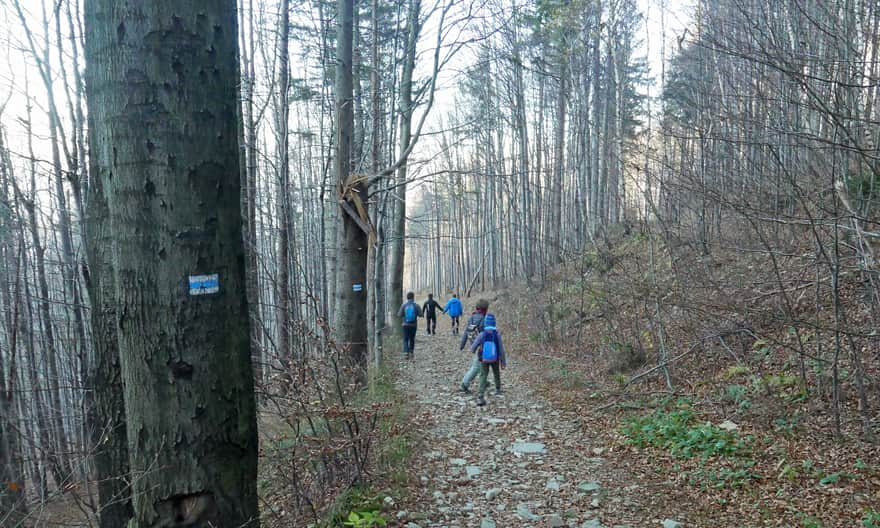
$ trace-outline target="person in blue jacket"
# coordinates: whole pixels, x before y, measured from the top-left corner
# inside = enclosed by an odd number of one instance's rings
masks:
[[[463,312],[463,307],[461,301],[458,299],[457,294],[453,294],[452,298],[449,299],[444,308],[444,312],[451,317],[451,326],[453,335],[457,335],[459,332],[459,328],[460,318]]]
[[[493,372],[496,396],[501,394],[501,388],[500,369],[506,368],[506,356],[503,345],[500,332],[497,331],[495,316],[490,313],[485,315],[484,328],[471,345],[471,351],[476,354],[481,363],[481,368],[479,388],[478,406],[484,406],[486,402],[484,397],[488,382],[488,375],[490,368]]]

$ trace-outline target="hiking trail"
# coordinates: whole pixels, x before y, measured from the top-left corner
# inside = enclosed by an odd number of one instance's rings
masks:
[[[671,519],[643,519],[639,502],[650,499],[637,482],[630,481],[603,458],[607,446],[597,445],[575,413],[554,408],[530,387],[526,375],[531,367],[525,352],[507,344],[508,367],[501,372],[503,395],[495,395],[490,372],[485,407],[476,406],[479,376],[472,382],[470,395],[459,392],[459,384],[473,357],[468,350],[458,351],[459,336],[451,334],[448,318],[441,318],[436,336],[427,335],[421,320],[413,360],[393,359],[400,362],[399,384],[419,416],[419,451],[413,454],[411,472],[417,487],[405,504],[395,505],[393,525],[411,528],[446,527],[510,528],[515,527],[632,528],[646,526],[673,528],[686,526]],[[516,331],[501,327],[505,337]]]

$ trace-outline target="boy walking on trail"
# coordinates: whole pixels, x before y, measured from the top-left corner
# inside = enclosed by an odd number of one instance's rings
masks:
[[[469,340],[473,339],[484,330],[484,320],[490,303],[486,299],[481,299],[477,302],[475,311],[469,316],[466,326],[466,330],[462,336],[460,343],[460,350],[464,350]],[[470,392],[469,388],[470,384],[479,373],[481,369],[481,362],[479,356],[475,354],[472,364],[470,368],[463,378],[460,387],[461,391],[466,393]]]
[[[407,301],[402,304],[397,315],[402,318],[403,342],[403,350],[405,357],[412,360],[414,351],[415,337],[417,330],[417,319],[422,316],[422,311],[418,304],[414,302],[414,292],[408,292],[406,296]]]
[[[424,303],[423,310],[426,319],[427,335],[436,335],[436,325],[437,321],[436,310],[438,309],[445,313],[445,309],[441,307],[437,301],[433,299],[433,294],[429,292],[427,301]]]
[[[488,382],[488,375],[490,368],[493,372],[495,387],[495,395],[501,395],[501,388],[500,369],[506,368],[506,357],[501,337],[495,326],[496,321],[493,314],[486,314],[484,329],[474,341],[470,349],[480,358],[481,366],[478,406],[484,406],[486,402],[484,397]]]
[[[453,297],[449,299],[444,308],[444,310],[451,318],[451,327],[453,335],[458,335],[460,318],[463,312],[463,307],[460,300],[458,298],[457,294],[453,294]]]

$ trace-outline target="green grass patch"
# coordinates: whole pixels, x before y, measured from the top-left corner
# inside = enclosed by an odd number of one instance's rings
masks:
[[[698,456],[704,460],[713,457],[744,457],[750,454],[751,437],[741,437],[736,432],[722,429],[710,423],[700,423],[696,418],[694,411],[687,405],[672,409],[660,409],[649,415],[629,417],[622,430],[627,444],[642,448],[649,447],[664,449],[677,456],[690,458]]]
[[[755,463],[752,457],[754,438],[750,436],[742,436],[738,432],[724,429],[699,419],[688,400],[669,401],[660,401],[660,407],[649,415],[629,416],[621,430],[626,444],[642,448],[655,448],[664,450],[683,459],[699,458],[701,466],[688,474],[688,482],[704,490],[742,487],[761,477],[753,471]],[[684,471],[678,464],[673,464],[675,474]]]
[[[862,518],[862,523],[865,528],[880,528],[880,513],[872,509],[868,509],[864,514]]]

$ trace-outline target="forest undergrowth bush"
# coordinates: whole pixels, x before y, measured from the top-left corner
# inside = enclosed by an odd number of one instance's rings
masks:
[[[559,404],[580,406],[589,421],[611,444],[620,446],[623,459],[644,461],[643,471],[690,485],[675,490],[669,501],[692,500],[693,490],[724,490],[716,494],[705,493],[695,505],[707,519],[716,519],[719,504],[742,503],[743,497],[781,497],[790,502],[790,518],[813,518],[823,526],[853,526],[879,507],[876,487],[880,481],[867,471],[852,471],[858,460],[874,459],[880,450],[874,441],[880,421],[880,353],[865,281],[856,259],[842,258],[835,299],[827,275],[816,274],[815,248],[806,232],[761,233],[757,239],[778,237],[779,243],[770,254],[745,226],[739,233],[704,246],[672,230],[664,232],[651,225],[645,232],[606,241],[612,257],[597,258],[595,248],[550,272],[543,289],[533,293],[542,316],[525,318],[524,333],[541,338],[529,340],[529,347],[541,348],[544,365],[540,377]],[[758,500],[743,510],[756,519],[768,515],[772,508]],[[560,373],[583,382],[566,388]],[[669,403],[682,398],[690,403],[682,408]],[[814,471],[784,470],[803,467],[807,460]],[[846,490],[846,495],[829,494],[832,489]],[[608,267],[594,265],[599,260],[613,263]]]
[[[394,372],[388,370],[372,373],[369,389],[352,381],[365,378],[348,366],[346,351],[339,348],[331,338],[329,327],[321,327],[322,333],[299,331],[300,349],[307,352],[275,370],[269,382],[263,388],[260,420],[261,450],[259,486],[264,526],[342,526],[382,526],[381,498],[374,490],[377,480],[393,485],[405,476],[396,473],[409,455],[403,404],[393,384]]]

